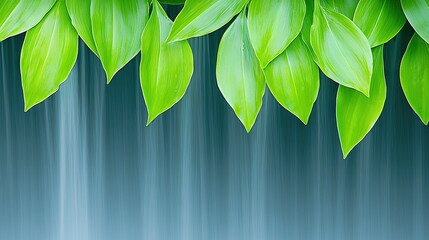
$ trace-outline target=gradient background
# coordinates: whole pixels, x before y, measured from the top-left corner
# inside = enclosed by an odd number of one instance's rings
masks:
[[[424,126],[408,105],[399,85],[399,64],[413,30],[407,25],[400,35],[385,47],[385,59],[388,94],[386,106],[380,119],[371,132],[346,160],[342,159],[335,121],[335,100],[337,85],[326,77],[321,77],[321,90],[308,126],[304,126],[295,117],[280,106],[267,91],[262,109],[252,132],[248,135],[221,95],[216,85],[215,72],[217,48],[223,29],[209,36],[190,40],[195,57],[195,72],[186,97],[146,128],[146,111],[139,83],[139,69],[140,55],[121,70],[108,87],[100,62],[84,45],[80,44],[78,60],[68,80],[54,96],[24,114],[18,59],[24,35],[3,41],[0,45],[0,240],[31,239],[53,240],[60,239],[185,239],[247,239],[339,239],[427,239],[429,232],[429,128]],[[173,16],[177,14],[178,8],[172,7],[167,10]]]

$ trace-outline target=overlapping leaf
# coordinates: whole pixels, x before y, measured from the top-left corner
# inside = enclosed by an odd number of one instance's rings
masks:
[[[65,4],[63,0],[58,0],[46,16],[33,28],[27,32],[23,45],[21,55],[21,65],[22,85],[25,103],[25,111],[44,100],[58,90],[60,84],[65,81],[76,61],[78,50],[78,36],[70,21]]]
[[[339,86],[337,97],[336,114],[338,131],[344,157],[345,158],[350,152],[370,131],[378,119],[382,112],[386,98],[387,91],[384,72],[383,49],[383,45],[373,49],[374,65],[374,73],[372,77],[370,95],[369,99],[361,93],[347,87]]]
[[[350,19],[352,19],[359,1],[360,0],[321,0],[321,4],[325,7],[342,14],[344,15]],[[375,0],[373,1],[377,1],[379,0]]]
[[[353,88],[363,93],[368,96],[369,92],[372,72],[372,58],[371,49],[367,39],[360,29],[348,18],[338,13],[323,7],[315,3],[313,24],[311,28],[310,37],[311,45],[316,57],[316,61],[321,69],[328,77],[344,86]]]
[[[310,115],[319,90],[319,70],[312,58],[311,54],[301,37],[297,37],[284,52],[268,65],[265,69],[266,82],[272,94],[282,106],[298,117],[304,124],[307,124]]]
[[[429,44],[422,39],[418,34],[414,34],[408,46],[400,66],[400,79],[402,88],[409,103],[413,109],[419,116],[423,123],[427,125],[429,122]]]
[[[243,124],[249,133],[256,119],[262,104],[262,100],[265,90],[264,72],[259,68],[259,63],[250,42],[247,25],[247,20],[243,11],[236,19],[226,31],[220,42],[217,63],[216,75],[219,88],[229,105],[233,108],[234,112]]]
[[[305,0],[306,7],[306,11],[302,28],[301,33],[301,35],[305,43],[309,48],[311,51],[310,37],[311,25],[313,24],[314,6],[314,0]]]
[[[26,31],[30,29],[40,22],[41,20],[52,7],[56,0],[41,0],[37,1],[31,0],[0,0],[0,42],[7,38],[18,34]]]
[[[399,33],[406,21],[405,17],[402,11],[400,0],[361,0],[358,5],[354,17],[354,21],[367,37],[371,46],[374,47],[386,43]]]
[[[306,9],[304,0],[287,1],[279,0],[252,0],[250,3],[248,15],[248,25],[250,38],[256,54],[260,62],[262,68],[264,68],[275,58],[283,52],[286,48],[298,35],[301,30],[303,23]]]
[[[97,51],[92,32],[91,19],[90,13],[91,5],[91,0],[65,0],[66,4],[69,15],[71,19],[72,23],[79,35],[91,50],[97,55]]]
[[[415,30],[425,41],[429,43],[429,0],[401,0],[402,7],[406,17]]]
[[[190,81],[193,71],[193,57],[191,49],[187,41],[185,40],[169,43],[165,42],[171,29],[172,23],[158,2],[154,0],[152,14],[144,31],[142,37],[142,58],[140,68],[140,80],[143,93],[148,112],[148,124],[159,115],[170,108],[182,98],[185,93]]]
[[[107,75],[107,81],[110,82],[114,75],[140,51],[141,45],[141,35],[148,19],[148,10],[149,6],[147,0],[91,0],[91,20],[93,37],[97,50],[100,59]]]
[[[244,8],[248,0],[211,0],[207,1],[195,0],[186,0],[184,7],[175,20],[168,39],[169,42],[174,41],[182,40],[194,37],[205,35],[214,31],[220,28],[228,22]]]

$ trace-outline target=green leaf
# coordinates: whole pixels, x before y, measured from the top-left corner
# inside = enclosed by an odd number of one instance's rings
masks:
[[[143,32],[142,39],[142,56],[140,68],[140,80],[143,94],[148,111],[148,119],[147,124],[154,120],[157,116],[169,109],[183,97],[190,82],[193,71],[193,57],[191,49],[187,41],[185,40],[169,43],[165,42],[171,28],[172,22],[157,1],[154,1],[152,14]]]
[[[313,24],[311,28],[310,37],[311,45],[315,55],[316,61],[324,74],[333,80],[344,86],[353,88],[363,93],[368,96],[369,94],[372,71],[372,58],[371,49],[368,40],[359,28],[348,18],[332,10],[327,9],[315,3]]]
[[[312,23],[313,24],[314,4],[314,0],[305,0],[306,10],[306,11],[303,24],[301,31],[301,35],[305,43],[309,48],[311,51],[310,36],[310,32]]]
[[[404,25],[406,20],[401,7],[400,0],[361,0],[358,5],[354,17],[354,21],[367,37],[372,48],[378,46],[387,42],[397,35]]]
[[[281,0],[273,0],[269,1],[265,0],[252,0],[250,3],[248,15],[248,25],[250,38],[256,54],[260,62],[262,68],[264,68],[275,58],[282,53],[291,42],[297,37],[301,30],[303,23],[306,9],[304,0],[285,1]]]
[[[4,40],[9,37],[19,34],[28,30],[32,28],[41,21],[41,20],[52,7],[56,0],[41,0],[37,1],[33,0],[0,0],[0,42]]]
[[[295,115],[305,124],[307,123],[318,94],[319,88],[319,70],[317,66],[314,62],[311,54],[301,37],[297,37],[284,52],[269,64],[265,70],[266,82],[272,94],[282,106]]]
[[[344,158],[346,158],[350,152],[370,131],[380,116],[382,112],[386,98],[387,91],[384,72],[383,49],[383,45],[373,49],[374,65],[374,73],[372,77],[370,96],[369,98],[354,90],[343,86],[339,86],[337,97],[336,114],[338,130]]]
[[[72,23],[79,35],[90,49],[97,55],[98,55],[97,51],[92,32],[91,19],[90,11],[91,7],[91,0],[65,0],[68,12]]]
[[[418,34],[414,34],[403,57],[400,68],[400,79],[402,88],[409,103],[413,110],[417,113],[424,124],[428,126],[429,120],[429,49],[429,44],[422,39]]]
[[[177,5],[184,4],[185,2],[185,0],[161,0],[158,2],[165,4],[173,5]]]
[[[78,49],[78,35],[72,25],[63,0],[58,0],[51,10],[46,15],[36,26],[27,32],[23,45],[21,55],[21,63],[22,86],[24,95],[25,107],[25,112],[35,105],[41,102],[58,90],[60,84],[66,80],[74,65],[77,57]]]
[[[336,12],[344,15],[350,19],[352,19],[359,1],[360,0],[321,0],[321,4],[326,8],[328,8]],[[378,0],[373,0],[376,1],[380,1]]]
[[[235,113],[245,127],[247,132],[250,132],[262,105],[262,100],[265,90],[265,85],[264,74],[262,70],[259,66],[258,60],[252,47],[248,33],[247,20],[244,12],[242,12],[225,32],[220,42],[217,60],[217,67],[216,72],[218,87],[228,103],[233,109]]]
[[[175,20],[167,41],[171,42],[205,35],[214,31],[220,28],[227,23],[244,8],[248,1],[249,0],[213,0],[209,1],[195,0],[186,0],[184,7]]]
[[[148,19],[148,12],[149,6],[147,0],[91,0],[91,15],[92,31],[98,54],[107,75],[107,81],[109,84],[114,75],[134,57],[141,50],[141,35]]]
[[[429,43],[429,0],[401,0],[402,7],[406,17],[411,25],[420,36],[422,38]]]

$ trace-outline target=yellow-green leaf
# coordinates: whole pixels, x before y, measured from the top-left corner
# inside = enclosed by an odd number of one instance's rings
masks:
[[[371,46],[371,48],[386,43],[399,33],[406,21],[405,17],[402,11],[400,0],[361,0],[358,5],[353,20],[356,24],[363,32],[367,37]]]
[[[211,0],[207,1],[197,0],[186,0],[184,7],[175,20],[167,41],[171,42],[205,35],[218,29],[227,23],[244,8],[248,1],[249,0]]]
[[[400,68],[400,79],[402,88],[410,105],[426,126],[429,122],[429,44],[422,39],[418,34],[414,34],[403,57]]]
[[[370,131],[378,119],[382,112],[386,98],[387,91],[384,72],[383,49],[383,45],[373,49],[374,65],[374,73],[372,77],[371,86],[370,97],[368,98],[361,93],[347,87],[339,86],[337,97],[336,114],[338,130],[343,153],[345,159],[350,152]]]
[[[307,123],[318,94],[319,88],[319,70],[312,58],[312,56],[301,37],[297,37],[282,54],[272,61],[265,69],[266,82],[272,94],[281,105],[300,119],[305,125]]]
[[[148,124],[152,121],[159,115],[169,109],[183,97],[190,82],[193,71],[193,57],[191,49],[187,41],[185,40],[169,43],[164,42],[167,38],[172,25],[172,21],[168,17],[158,2],[154,0],[152,14],[142,34],[142,56],[140,68],[140,80],[143,94],[148,111]]]
[[[107,75],[107,82],[109,83],[115,74],[135,56],[141,50],[141,36],[148,18],[148,10],[149,6],[147,0],[91,0],[91,17],[92,31],[98,54]]]
[[[58,0],[51,10],[46,15],[36,26],[27,32],[23,45],[21,55],[21,64],[22,86],[24,95],[25,107],[25,111],[44,100],[58,90],[60,84],[66,80],[76,61],[78,50],[78,36],[70,21],[65,4],[63,0]]]
[[[52,7],[56,0],[37,0],[39,1],[31,0],[0,0],[0,42],[7,38],[21,33],[26,31],[30,29],[40,22],[41,20]]]
[[[264,68],[275,58],[283,52],[286,48],[298,35],[303,24],[306,9],[304,0],[285,1],[283,0],[252,0],[249,5],[248,20],[249,35],[254,49],[262,68]]]
[[[69,15],[71,19],[72,23],[79,35],[89,48],[97,55],[97,51],[93,37],[92,30],[90,12],[91,4],[91,0],[65,0],[66,4]]]
[[[250,42],[247,25],[247,20],[244,12],[242,12],[225,32],[220,42],[217,60],[217,67],[216,72],[218,87],[226,100],[245,127],[248,133],[254,124],[262,104],[262,100],[265,90],[264,72],[260,69],[258,60],[252,47]]]
[[[415,30],[425,41],[429,43],[429,0],[401,0],[402,7],[406,17],[412,26]]]
[[[359,1],[360,0],[321,0],[321,4],[325,7],[342,14],[349,18],[350,19],[352,19]],[[377,1],[379,0],[375,0],[373,1]]]
[[[311,26],[313,22],[314,6],[314,0],[305,0],[306,10],[306,11],[303,24],[301,31],[301,35],[305,43],[309,48],[311,50],[310,38],[310,34]]]
[[[342,85],[348,87],[353,88],[369,96],[370,85],[373,65],[370,45],[366,37],[358,27],[348,18],[334,11],[322,7],[316,0],[314,8],[313,26],[311,27],[310,38],[311,45],[315,55],[316,61],[325,75]]]

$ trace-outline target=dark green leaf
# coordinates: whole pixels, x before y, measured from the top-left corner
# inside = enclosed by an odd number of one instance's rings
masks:
[[[158,2],[165,4],[173,5],[177,5],[184,4],[185,2],[185,0],[161,0]]]

